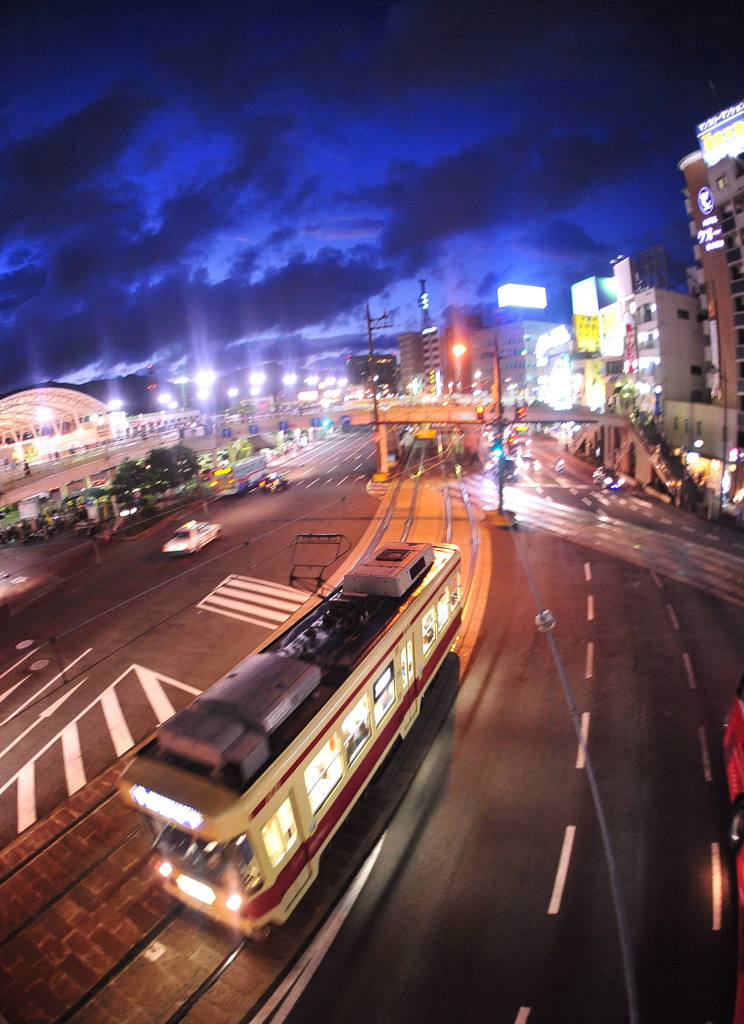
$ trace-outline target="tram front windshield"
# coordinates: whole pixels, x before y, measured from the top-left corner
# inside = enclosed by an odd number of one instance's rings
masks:
[[[201,839],[175,826],[158,822],[145,815],[141,815],[152,849],[166,860],[173,861],[190,875],[218,886],[228,886],[235,881],[236,872],[247,889],[254,889],[261,884],[260,870],[247,836],[241,835],[226,843]]]

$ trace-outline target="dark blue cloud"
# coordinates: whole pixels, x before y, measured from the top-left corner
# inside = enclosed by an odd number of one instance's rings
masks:
[[[539,2],[439,2],[284,4],[133,2],[115,10],[84,0],[57,5],[30,0],[0,10],[0,377],[5,391],[44,379],[157,363],[164,373],[185,362],[221,364],[281,355],[337,358],[365,347],[364,302],[395,310],[396,332],[418,325],[418,278],[427,277],[435,320],[451,302],[487,309],[499,284],[511,280],[547,286],[552,305],[565,310],[572,281],[608,272],[611,257],[665,244],[675,268],[693,260],[677,162],[695,147],[695,123],[744,97],[744,70],[730,35],[741,14],[730,0],[707,8],[659,2],[589,8],[575,0],[550,8]]]

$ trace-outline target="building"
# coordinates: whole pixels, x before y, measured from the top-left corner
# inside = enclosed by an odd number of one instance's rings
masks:
[[[371,369],[373,360],[368,356],[347,356],[347,380],[349,386],[367,385],[371,387],[372,377],[377,381],[378,392],[386,389],[390,394],[396,394],[398,389],[398,364],[395,354],[375,354],[374,359],[374,373]]]
[[[685,203],[700,281],[707,327],[707,344],[704,379],[702,409],[690,408],[687,419],[708,426],[700,448],[709,461],[708,488],[719,493],[721,508],[731,499],[744,500],[744,107],[743,101],[712,116],[696,127],[699,149],[680,160],[679,167],[685,178]]]
[[[442,366],[440,336],[437,327],[431,327],[422,331],[408,332],[398,335],[398,342],[400,358],[399,372],[400,392],[414,395],[424,392],[436,392],[441,390]]]

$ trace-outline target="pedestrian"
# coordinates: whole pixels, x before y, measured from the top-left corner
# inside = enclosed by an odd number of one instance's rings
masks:
[[[28,477],[29,476],[30,476],[31,471],[27,461],[24,461],[24,476]]]

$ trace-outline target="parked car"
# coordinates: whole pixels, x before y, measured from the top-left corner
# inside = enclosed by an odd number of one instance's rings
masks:
[[[277,472],[273,472],[269,474],[260,482],[259,487],[266,493],[271,493],[286,489],[289,485],[289,481],[285,475]]]
[[[624,478],[615,471],[611,469],[607,469],[603,467],[599,467],[593,474],[593,483],[601,487],[602,490],[617,490],[621,488],[625,482]]]
[[[162,552],[169,554],[187,554],[197,551],[206,544],[220,537],[222,529],[220,524],[192,521],[186,523],[176,531],[173,537],[163,545]]]

